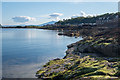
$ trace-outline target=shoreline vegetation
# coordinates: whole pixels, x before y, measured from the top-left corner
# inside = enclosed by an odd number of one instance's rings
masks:
[[[120,35],[120,29],[119,27],[109,28],[101,27],[103,28],[97,27],[93,28],[90,28],[86,29],[86,28],[80,30],[78,35],[83,37],[83,40],[81,40],[75,43],[73,43],[67,46],[68,48],[66,52],[66,56],[62,59],[56,58],[58,59],[51,60],[47,63],[38,71],[37,70],[36,76],[41,79],[45,80],[50,79],[57,80],[55,79],[64,80],[102,80],[118,80],[120,77]],[[77,35],[76,30],[74,30],[72,31],[62,32],[63,34],[61,35],[71,36],[75,36]]]
[[[76,37],[82,36],[83,38],[83,40],[81,40],[75,43],[73,43],[67,46],[66,56],[62,59],[57,58],[53,60],[51,60],[42,67],[44,68],[42,68],[36,72],[36,76],[40,79],[45,80],[51,79],[50,80],[94,80],[116,80],[120,79],[120,34],[119,15],[120,13],[110,13],[112,14],[107,13],[107,14],[100,15],[95,17],[89,17],[85,18],[83,17],[73,18],[61,21],[59,21],[52,25],[46,25],[41,27],[35,26],[28,26],[20,27],[22,26],[12,27],[1,27],[4,28],[35,28],[40,29],[55,30],[59,31],[58,35],[63,35],[72,37]]]

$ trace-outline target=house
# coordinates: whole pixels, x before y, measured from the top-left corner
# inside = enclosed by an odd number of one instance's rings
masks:
[[[113,16],[105,17],[99,17],[98,21],[97,19],[96,21],[96,25],[102,25],[110,23],[114,23],[118,22],[118,15],[111,15]]]

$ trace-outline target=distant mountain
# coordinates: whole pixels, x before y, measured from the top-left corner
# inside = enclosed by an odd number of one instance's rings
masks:
[[[4,27],[11,27],[22,26],[27,26],[25,25],[1,25]]]
[[[21,27],[28,26],[40,26],[38,25],[1,25],[4,27],[12,27],[23,26]]]
[[[26,24],[18,25],[1,25],[4,27],[12,27],[21,26],[25,27],[23,26],[42,26],[50,24],[53,24],[57,22],[58,21],[52,21],[38,25],[24,25]]]
[[[53,24],[57,22],[58,21],[51,21],[49,22],[38,25],[41,26],[48,25],[49,24]]]

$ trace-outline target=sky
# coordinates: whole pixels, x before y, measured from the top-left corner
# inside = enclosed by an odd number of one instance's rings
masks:
[[[106,13],[110,13],[117,12],[118,10],[118,3],[116,2],[2,2],[2,25],[20,25],[24,24],[29,25],[37,25],[51,21],[56,21],[64,19],[67,19],[72,17],[81,16],[82,14],[85,15],[97,15]]]
[[[118,2],[120,0],[0,0],[3,2]]]

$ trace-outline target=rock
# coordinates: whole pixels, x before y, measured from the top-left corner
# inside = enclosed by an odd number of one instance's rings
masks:
[[[106,56],[116,57],[120,56],[119,49],[120,51],[120,45],[115,44],[111,44],[106,46],[104,45],[102,45],[94,47],[96,50],[97,51],[100,53],[101,53]]]
[[[120,70],[119,64],[120,66],[120,61],[112,62],[108,62],[107,60],[96,58],[91,58],[90,56],[86,56],[82,58],[81,58],[77,55],[72,54],[68,54],[66,58],[64,59],[57,60],[53,60],[48,63],[50,64],[44,67],[42,68],[44,69],[39,70],[36,74],[38,78],[44,80],[49,78],[51,80],[57,80],[55,79],[64,80],[70,80],[68,79],[75,80],[84,78],[88,79],[92,77],[94,79],[95,76],[95,80],[100,79],[97,77],[103,77],[101,78],[105,79],[107,75],[108,76],[107,79],[109,76],[109,79],[115,77],[117,80],[119,76],[120,78],[120,73],[119,68]],[[50,68],[47,67],[49,66]]]
[[[70,53],[74,54],[78,54],[79,56],[79,54],[90,53],[97,53],[99,55],[108,56],[111,57],[109,56],[114,57],[119,57],[120,55],[120,45],[119,44],[115,44],[111,43],[105,39],[108,39],[106,38],[95,39],[91,38],[93,39],[92,41],[89,37],[88,40],[86,37],[84,40],[71,44],[67,46],[68,48],[69,49],[65,52],[68,54]],[[111,39],[113,38],[108,38]]]
[[[90,33],[88,29],[86,34],[86,29],[84,32],[84,39],[75,43],[71,44],[67,46],[68,48],[66,52],[66,56],[62,59],[56,59],[49,61],[45,66],[44,64],[43,68],[36,73],[37,77],[44,80],[44,79],[48,79],[57,80],[55,79],[64,80],[70,80],[89,79],[87,80],[92,79],[96,80],[99,79],[118,79],[119,76],[120,78],[120,58],[116,58],[116,57],[120,57],[120,43],[118,38],[119,37],[114,34],[119,33],[115,31],[110,31],[113,29],[108,30],[104,30],[99,31],[99,30],[94,32],[92,29],[93,33],[92,32]],[[60,35],[75,36],[79,35],[79,32],[78,34],[75,32],[67,32],[67,31],[63,33],[58,34]]]
[[[53,61],[60,60],[60,58],[55,58],[57,59],[53,59],[55,60]]]
[[[69,48],[76,46],[76,44],[74,43],[67,46]]]

